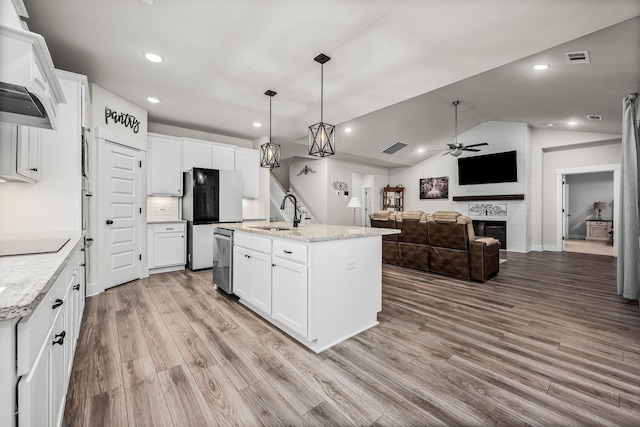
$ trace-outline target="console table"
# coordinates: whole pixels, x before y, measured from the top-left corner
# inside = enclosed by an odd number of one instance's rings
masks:
[[[610,233],[612,226],[613,221],[609,220],[586,220],[586,240],[606,241],[610,241]]]

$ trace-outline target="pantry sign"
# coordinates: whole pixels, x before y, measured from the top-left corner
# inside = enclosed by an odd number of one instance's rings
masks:
[[[121,97],[92,83],[90,84],[91,92],[91,103],[93,122],[93,126],[115,133],[134,140],[136,147],[146,147],[147,139],[148,112],[144,109]]]

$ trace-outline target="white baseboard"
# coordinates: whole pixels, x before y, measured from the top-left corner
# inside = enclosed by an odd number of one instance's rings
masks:
[[[542,252],[543,250],[542,245],[538,245],[540,244],[536,245],[531,245],[531,249],[529,250],[533,251]]]
[[[553,245],[545,245],[543,249],[543,251],[549,251],[558,252],[562,252],[562,248],[561,246]]]
[[[86,286],[86,297],[89,297],[97,295],[103,292],[104,292],[104,288],[100,286],[98,285],[100,284],[93,282],[95,283],[87,283]]]

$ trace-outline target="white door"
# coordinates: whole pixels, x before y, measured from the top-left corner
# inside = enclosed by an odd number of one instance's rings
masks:
[[[562,244],[562,250],[565,251],[565,242],[569,237],[569,219],[570,215],[569,210],[569,185],[566,181],[566,177],[564,175],[563,178],[562,195],[563,199],[562,206],[563,224],[562,237],[563,235]]]
[[[141,176],[140,151],[110,142],[101,140],[99,181],[100,185],[98,223],[100,228],[99,267],[100,284],[106,289],[138,278],[141,253],[141,245],[139,239],[139,220],[141,213],[141,198],[139,193]]]
[[[274,257],[273,259],[272,280],[272,316],[299,334],[305,337],[308,335],[307,326],[308,308],[307,265],[300,264]]]

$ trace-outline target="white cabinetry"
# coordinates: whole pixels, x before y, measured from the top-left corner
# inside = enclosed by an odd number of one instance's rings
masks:
[[[214,144],[212,148],[212,169],[224,170],[228,170],[233,171],[235,163],[235,150],[234,146],[226,145],[222,145]]]
[[[148,224],[148,266],[151,274],[163,272],[181,270],[185,268],[186,260],[186,241],[185,237],[186,229],[186,222],[177,222],[173,223]]]
[[[39,177],[39,165],[40,157],[39,136],[37,128],[27,127],[5,123],[0,123],[0,177],[6,180],[15,181],[36,182]]]
[[[377,314],[382,308],[381,261],[381,236],[372,236],[304,241],[277,236],[271,237],[257,237],[255,232],[236,229],[234,235],[233,288],[242,303],[307,347],[320,352],[377,324]],[[270,252],[271,258],[270,270],[265,270],[266,264],[255,261],[264,259]],[[260,293],[269,288],[269,294]],[[304,229],[297,233],[305,235]],[[314,237],[320,234],[309,233]]]
[[[289,261],[273,256],[272,283],[272,314],[273,318],[292,329],[294,331],[304,337],[307,336],[308,296],[307,264],[302,264]]]
[[[239,171],[242,172],[243,186],[243,197],[250,198],[259,198],[259,150],[239,148],[235,148],[235,171]]]
[[[183,146],[183,171],[191,169],[195,167],[200,168],[211,168],[212,164],[213,149],[211,144],[206,142],[194,140],[186,138],[182,138]]]
[[[64,411],[65,399],[84,306],[84,278],[82,253],[77,249],[72,253],[68,262],[55,282],[33,312],[19,321],[17,325],[17,375],[21,377],[17,385],[18,419],[18,426],[61,426]]]
[[[271,243],[270,239],[243,235],[239,235],[234,242],[233,257],[234,261],[233,272],[234,293],[253,308],[267,315],[271,315],[271,252],[270,254]]]
[[[188,170],[195,167],[224,170],[234,170],[235,146],[205,141],[186,138],[182,138],[183,146],[183,170]]]
[[[148,140],[148,156],[149,160],[147,188],[147,195],[182,196],[182,142],[180,138],[157,135],[149,135]]]

